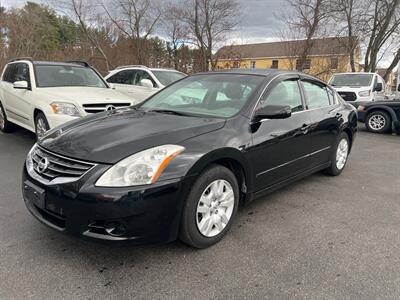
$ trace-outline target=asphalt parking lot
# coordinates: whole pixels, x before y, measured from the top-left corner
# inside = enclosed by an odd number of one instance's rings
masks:
[[[25,209],[20,190],[20,175],[24,159],[34,140],[33,135],[21,129],[12,134],[0,134],[0,299],[60,299],[124,299],[131,298],[148,299],[185,298],[202,299],[233,298],[242,299],[265,298],[276,299],[299,298],[375,299],[400,298],[400,136],[370,134],[361,128],[348,164],[342,175],[334,178],[316,174],[270,195],[264,199],[260,199],[241,209],[230,233],[216,246],[203,250],[194,250],[180,243],[141,247],[101,244],[58,233],[39,223]]]

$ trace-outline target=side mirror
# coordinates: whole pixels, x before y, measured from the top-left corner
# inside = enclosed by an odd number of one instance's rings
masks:
[[[379,92],[383,90],[383,84],[381,83],[377,83],[375,86],[374,91]]]
[[[400,92],[400,85],[399,83],[397,90],[398,91]]]
[[[29,89],[28,82],[26,81],[16,81],[13,83],[13,87],[16,89]]]
[[[109,87],[112,89],[116,89],[114,84],[112,83],[108,83]]]
[[[290,106],[269,105],[259,109],[255,112],[254,119],[255,121],[259,121],[265,119],[285,119],[290,117],[292,113]]]
[[[151,80],[147,79],[143,79],[140,81],[140,85],[147,88],[151,89],[153,88],[153,84]]]

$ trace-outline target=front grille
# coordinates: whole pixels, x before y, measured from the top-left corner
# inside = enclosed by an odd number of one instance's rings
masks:
[[[339,95],[346,101],[355,101],[357,98],[356,94],[353,92],[338,92]]]
[[[109,110],[111,110],[119,108],[129,107],[131,104],[132,103],[100,103],[96,104],[83,104],[83,109],[84,107],[85,112],[90,114],[93,113],[97,113]]]
[[[80,161],[72,159],[53,153],[42,148],[37,147],[32,154],[33,166],[34,171],[40,176],[45,179],[50,181],[56,178],[62,177],[63,178],[78,178],[80,177],[92,168],[95,164]],[[40,165],[41,161],[43,163]]]

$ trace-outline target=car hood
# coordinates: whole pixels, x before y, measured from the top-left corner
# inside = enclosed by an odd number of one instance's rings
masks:
[[[52,87],[50,88],[41,88],[41,92],[45,94],[49,97],[54,99],[54,101],[58,101],[67,100],[75,102],[77,104],[85,104],[108,103],[127,103],[136,104],[140,102],[139,100],[127,96],[113,89],[109,88],[83,87]]]
[[[38,144],[44,148],[58,154],[77,159],[101,163],[113,164],[130,155],[152,147],[167,144],[178,144],[187,139],[222,128],[226,120],[182,116],[142,111],[131,108],[126,108],[94,115],[74,121],[60,128],[50,131]]]

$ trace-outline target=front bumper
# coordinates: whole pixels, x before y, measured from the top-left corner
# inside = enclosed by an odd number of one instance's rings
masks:
[[[187,186],[188,179],[177,179],[169,181],[160,182],[150,187],[110,188],[95,187],[90,178],[98,178],[95,170],[91,171],[77,182],[54,185],[44,185],[32,178],[24,167],[22,182],[24,200],[27,208],[38,220],[52,228],[57,230],[99,239],[116,241],[129,240],[136,244],[159,243],[164,243],[176,240],[178,234],[181,214]],[[36,201],[32,195],[32,187],[37,191],[43,191],[43,199]],[[109,229],[116,224],[121,225],[117,231]]]
[[[50,129],[63,125],[66,123],[77,119],[81,117],[75,117],[67,115],[55,114],[48,114],[46,117],[50,127]]]

